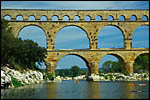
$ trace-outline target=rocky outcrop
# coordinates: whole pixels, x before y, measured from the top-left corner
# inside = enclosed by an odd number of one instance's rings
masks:
[[[111,73],[103,74],[105,73],[100,73],[100,75],[96,75],[92,74],[91,76],[88,76],[87,81],[136,81],[149,80],[149,73],[142,73],[140,74],[136,73],[132,73],[128,75],[125,75],[121,73]]]
[[[16,79],[23,85],[35,84],[40,83],[43,81],[43,74],[41,72],[37,71],[27,70],[29,71],[20,72],[13,69],[11,69],[7,67],[3,67],[2,69],[1,67],[1,88],[7,88],[14,87],[13,83],[12,82],[12,77]]]

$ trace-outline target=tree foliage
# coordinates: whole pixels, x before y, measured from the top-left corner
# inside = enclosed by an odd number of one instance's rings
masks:
[[[143,72],[149,71],[149,55],[147,54],[143,54],[139,56],[135,59],[134,68],[134,72],[144,71]]]
[[[79,67],[76,65],[75,65],[70,68],[72,69],[62,69],[56,70],[56,76],[58,76],[58,75],[62,77],[75,77],[81,75],[88,75],[88,70],[84,69],[81,70],[80,67]]]
[[[137,57],[133,66],[134,66],[134,72],[140,72],[140,71],[144,72],[149,71],[149,55],[144,54],[142,55],[141,55]],[[123,63],[122,65],[120,61],[116,62],[112,61],[107,61],[103,63],[102,67],[100,72],[121,72],[122,71]]]
[[[121,72],[121,64],[118,60],[118,62],[111,61],[107,61],[103,63],[101,71],[102,69],[103,71],[104,72]]]
[[[80,73],[80,68],[78,66],[74,65],[74,67],[73,65],[71,69],[73,77],[75,77],[79,75]]]
[[[1,59],[2,57],[1,62],[2,66],[7,64],[11,65],[12,68],[19,69],[21,68],[26,69],[26,68],[33,69],[38,69],[36,62],[39,64],[42,62],[44,62],[44,58],[46,57],[47,50],[43,47],[37,46],[39,45],[35,42],[31,40],[23,40],[20,38],[15,38],[11,31],[12,30],[9,26],[7,21],[3,19],[2,18],[1,29]]]

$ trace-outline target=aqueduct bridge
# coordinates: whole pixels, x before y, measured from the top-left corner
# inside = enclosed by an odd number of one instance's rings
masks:
[[[149,25],[149,10],[48,10],[18,9],[2,9],[1,12],[1,18],[5,16],[10,16],[11,20],[9,22],[11,28],[12,26],[13,30],[12,29],[13,33],[17,38],[19,31],[25,27],[25,26],[34,25],[39,27],[43,29],[45,33],[47,41],[47,48],[48,52],[47,57],[45,61],[47,67],[47,71],[52,73],[53,72],[55,73],[56,66],[58,61],[64,56],[69,55],[75,55],[81,57],[86,63],[88,67],[89,72],[89,76],[91,74],[98,74],[98,65],[101,58],[106,55],[113,55],[119,59],[122,63],[122,69],[131,72],[133,72],[133,65],[135,60],[138,55],[143,54],[149,54],[149,48],[132,48],[132,38],[133,32],[136,28],[137,27],[143,25]],[[89,49],[72,49],[56,50],[54,49],[55,39],[57,34],[59,30],[66,26],[70,26],[71,25],[79,27],[85,31],[89,40]],[[121,30],[122,32],[123,37],[124,41],[124,47],[122,48],[98,48],[97,45],[97,37],[98,39],[99,30],[105,26],[109,26],[107,25],[115,26]],[[40,16],[46,16],[48,20],[44,21],[40,21]],[[17,16],[21,16],[23,17],[23,21],[17,21],[16,18]],[[132,15],[136,16],[136,20],[131,22],[130,18]],[[34,16],[35,20],[34,21],[30,21],[28,20],[29,16]],[[52,16],[56,16],[58,17],[58,21],[52,21]],[[63,17],[63,16],[67,16],[69,19],[69,21],[62,21]],[[107,21],[107,16],[111,16],[113,17],[113,21]],[[85,21],[83,17],[88,16],[90,17],[90,21]],[[118,20],[120,16],[122,16],[126,19],[124,21],[120,21]],[[96,21],[96,16],[99,16],[103,19],[100,21]],[[78,16],[80,20],[78,21],[74,21],[74,16]],[[142,16],[146,16],[148,20],[144,21],[142,20]]]

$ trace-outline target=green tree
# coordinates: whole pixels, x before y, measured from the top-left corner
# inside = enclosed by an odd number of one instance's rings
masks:
[[[72,76],[75,77],[79,75],[80,75],[80,68],[77,66],[75,65],[71,67]]]
[[[121,65],[120,61],[116,62],[112,61],[107,61],[103,63],[101,70],[101,72],[121,72]]]
[[[13,47],[12,48],[13,43],[16,43],[16,38],[15,40],[14,34],[13,36],[11,29],[12,31],[11,27],[9,27],[8,21],[7,21],[3,19],[1,19],[1,59],[2,57],[1,62],[2,66],[10,63],[8,59],[13,59],[11,56],[11,54],[13,54],[12,49]]]
[[[120,61],[116,62],[112,62],[112,64],[111,71],[114,72],[121,72],[121,65]]]
[[[1,65],[3,66],[7,64],[9,64],[12,68],[16,69],[23,68],[38,69],[36,63],[37,62],[40,66],[41,62],[44,62],[44,58],[46,57],[47,49],[43,47],[37,46],[39,45],[35,42],[31,40],[23,40],[20,38],[15,38],[11,31],[11,27],[9,27],[8,22],[6,20],[2,19],[1,24],[1,57],[2,57],[1,61]]]
[[[134,66],[134,72],[139,72],[140,70],[145,71],[149,71],[149,55],[145,54],[141,54],[143,55],[138,56],[135,61]]]
[[[110,72],[111,72],[112,61],[107,61],[103,63],[102,67],[103,71]]]

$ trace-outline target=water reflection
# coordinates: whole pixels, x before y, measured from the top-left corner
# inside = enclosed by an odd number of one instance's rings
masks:
[[[100,83],[98,82],[89,82],[88,85],[88,91],[87,89],[88,94],[88,98],[91,99],[96,99],[100,98],[100,90],[99,86],[100,88]]]
[[[123,95],[121,96],[125,99],[134,99],[136,95],[135,94],[133,91],[135,90],[135,86],[134,82],[124,82],[126,83],[122,82],[120,83],[122,84],[120,84],[122,88],[121,89]]]
[[[1,89],[1,99],[148,99],[149,97],[149,81],[141,82],[100,82],[94,82],[80,81],[77,83],[74,81],[63,81],[59,83],[46,83],[34,85],[30,85],[17,88],[13,89]],[[142,84],[140,83],[148,84],[145,86],[140,86],[137,84]],[[141,92],[137,92],[140,88]]]
[[[55,83],[46,83],[46,94],[48,99],[56,99],[56,94],[57,96],[56,92],[56,88],[57,84]]]

